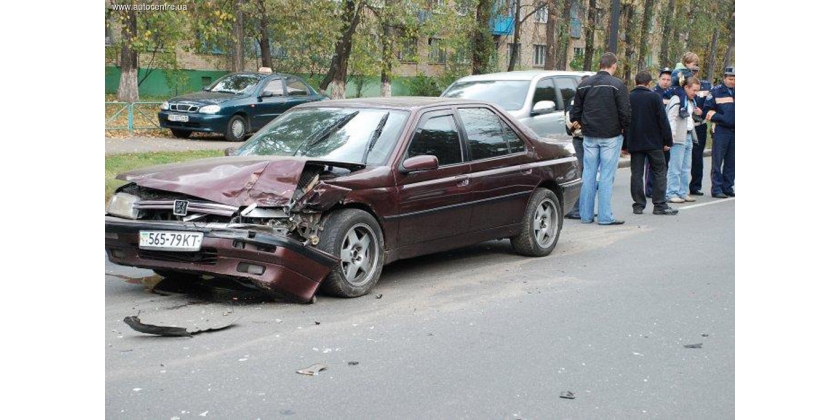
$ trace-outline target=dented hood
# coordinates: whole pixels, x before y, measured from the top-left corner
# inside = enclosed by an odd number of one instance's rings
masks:
[[[118,175],[117,179],[133,182],[142,187],[185,194],[223,204],[242,207],[254,204],[263,207],[283,206],[289,204],[297,188],[302,174],[307,165],[322,166],[335,166],[354,170],[363,169],[365,165],[353,163],[328,161],[296,157],[258,156],[232,156],[216,158],[204,159],[178,164],[163,165],[140,169]]]

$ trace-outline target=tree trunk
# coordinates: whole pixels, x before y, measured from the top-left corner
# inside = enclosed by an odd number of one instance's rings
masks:
[[[545,38],[547,44],[546,48],[545,65],[545,70],[553,70],[558,68],[556,61],[557,39],[557,24],[558,20],[557,11],[557,0],[549,0],[547,5],[548,15]]]
[[[650,31],[654,13],[654,0],[645,0],[644,7],[642,26],[639,41],[639,54],[637,67],[637,71],[648,70],[647,57],[650,52],[649,43]]]
[[[572,0],[565,0],[561,20],[561,31],[559,39],[559,52],[558,54],[559,58],[557,68],[561,70],[566,70],[568,61],[568,50],[570,37],[571,21],[570,13]]]
[[[595,46],[594,43],[595,28],[597,19],[597,0],[589,0],[587,23],[585,30],[585,49],[583,70],[588,71],[592,70],[593,59]]]
[[[272,61],[268,28],[268,15],[265,6],[264,0],[258,0],[256,4],[259,12],[259,27],[260,37],[259,41],[261,56],[261,63],[262,67],[272,67]]]
[[[660,67],[668,66],[672,66],[669,48],[669,43],[671,35],[671,29],[673,24],[675,0],[669,0],[667,9],[663,11],[664,21],[663,26],[661,46],[659,61]]]
[[[383,22],[382,25],[383,33],[382,54],[383,64],[381,70],[381,84],[380,95],[383,97],[391,97],[391,77],[393,69],[394,44],[393,35],[393,31],[391,27]]]
[[[120,68],[121,74],[120,81],[117,93],[117,100],[125,102],[137,102],[139,98],[137,74],[138,68],[138,53],[132,49],[131,44],[137,36],[137,24],[136,11],[130,10],[126,12],[128,18],[123,22],[122,33],[122,45],[120,55]]]
[[[349,58],[352,47],[352,38],[359,23],[361,16],[361,7],[357,8],[355,0],[346,0],[344,12],[342,16],[342,35],[335,45],[335,50],[330,68],[319,86],[320,89],[323,93],[332,82],[333,84],[333,90],[331,96],[334,99],[343,99],[345,95],[348,65]]]
[[[514,71],[516,61],[519,55],[520,31],[521,26],[520,22],[521,0],[515,0],[514,5],[515,9],[514,24],[514,36],[513,45],[511,49],[511,54],[509,60],[507,71]]]
[[[729,27],[730,31],[730,37],[729,41],[725,55],[724,62],[724,68],[732,66],[732,52],[735,46],[735,21],[734,12],[733,12]]]
[[[715,27],[713,34],[710,50],[709,54],[707,54],[707,68],[705,78],[712,80],[712,79],[716,73],[715,71],[716,65],[716,57],[718,46],[719,28]]]
[[[630,82],[633,78],[632,71],[633,58],[635,54],[635,40],[633,36],[634,32],[634,25],[635,5],[631,3],[626,6],[625,40],[625,50],[624,59],[622,63],[624,70],[624,76],[625,84],[632,86]]]
[[[493,47],[493,42],[489,26],[492,12],[493,0],[479,0],[476,10],[476,23],[473,35],[472,74],[481,74],[488,73],[491,67],[489,62],[492,55]]]
[[[244,13],[242,9],[244,0],[234,0],[234,9],[235,21],[233,27],[234,40],[233,45],[232,68],[234,72],[239,72],[244,70]]]

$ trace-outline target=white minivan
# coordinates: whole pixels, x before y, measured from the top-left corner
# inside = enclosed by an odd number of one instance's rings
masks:
[[[577,87],[583,77],[596,74],[593,72],[531,70],[468,76],[457,80],[444,91],[441,96],[446,97],[485,100],[497,104],[542,137],[567,138],[564,111],[573,98]]]

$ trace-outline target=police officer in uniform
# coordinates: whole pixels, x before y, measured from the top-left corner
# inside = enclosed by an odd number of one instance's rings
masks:
[[[692,156],[691,179],[689,186],[690,195],[701,196],[705,194],[701,191],[702,186],[703,170],[703,154],[706,146],[707,136],[707,125],[703,115],[692,115],[694,122],[694,130],[698,141],[694,146],[692,150]],[[703,109],[706,99],[710,93],[712,87],[710,81],[701,79],[701,84],[700,89],[696,95],[695,100],[696,109]],[[700,69],[698,65],[691,69],[696,78]]]
[[[671,77],[672,69],[666,66],[660,69],[658,81],[653,90],[655,93],[659,94],[662,99],[663,107],[667,105],[673,95],[673,91],[671,87]],[[648,198],[652,198],[652,193],[654,180],[649,162],[646,162],[645,167],[645,196]],[[665,150],[666,174],[667,172],[667,164],[670,160],[670,152]]]
[[[714,134],[714,139],[712,147],[712,168],[711,172],[712,184],[711,195],[716,198],[726,198],[735,196],[734,188],[735,174],[735,67],[727,67],[724,73],[723,84],[719,85],[712,89],[704,104],[703,112],[706,120],[715,123]]]

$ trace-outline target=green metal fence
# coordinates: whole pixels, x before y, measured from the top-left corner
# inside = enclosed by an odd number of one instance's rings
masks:
[[[152,130],[161,129],[158,120],[157,115],[161,102],[121,102],[113,101],[111,102],[105,101],[105,130],[126,130],[132,133],[136,130]]]

